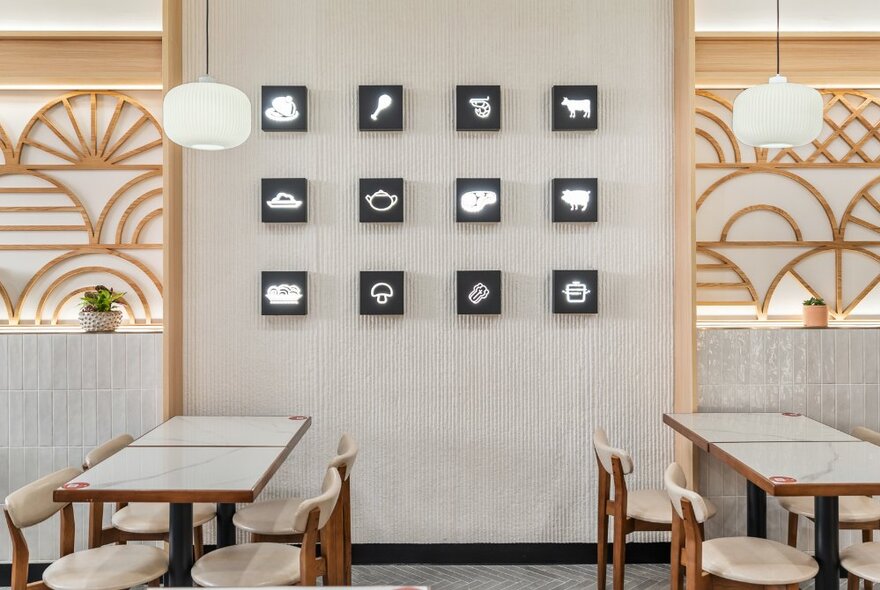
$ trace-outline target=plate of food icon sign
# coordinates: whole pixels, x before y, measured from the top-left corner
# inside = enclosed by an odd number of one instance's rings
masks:
[[[262,186],[260,194],[261,202],[261,217],[263,222],[270,223],[307,223],[308,211],[308,184],[306,178],[264,178],[262,182]]]

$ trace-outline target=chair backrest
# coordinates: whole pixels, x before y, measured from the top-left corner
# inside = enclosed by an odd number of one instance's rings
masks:
[[[342,487],[342,480],[336,468],[328,468],[325,475],[320,495],[302,501],[298,507],[294,517],[294,529],[300,531],[306,531],[309,515],[313,509],[319,509],[318,529],[322,529],[332,515]]]
[[[345,467],[345,479],[347,480],[350,476],[351,472],[359,451],[359,445],[349,433],[344,433],[341,437],[337,449],[337,455],[329,462],[329,467],[336,468]]]
[[[708,517],[708,508],[703,498],[697,492],[687,489],[687,481],[684,473],[679,464],[673,462],[666,470],[664,478],[665,485],[673,507],[678,516],[684,519],[685,515],[682,505],[682,500],[687,500],[691,505],[696,519],[698,523],[704,522]]]
[[[122,434],[98,446],[86,455],[83,465],[83,469],[86,470],[91,468],[123,449],[133,442],[134,438],[128,434]]]
[[[600,463],[606,472],[613,473],[612,457],[617,457],[620,461],[624,475],[633,472],[633,461],[631,456],[627,451],[610,446],[607,436],[604,430],[600,428],[595,430],[593,438],[594,448]]]
[[[66,468],[45,476],[9,494],[5,500],[5,510],[14,525],[20,529],[36,525],[46,520],[64,508],[68,503],[53,501],[53,491],[82,473],[78,468]]]
[[[880,432],[878,432],[862,426],[853,428],[852,435],[864,441],[880,446]]]

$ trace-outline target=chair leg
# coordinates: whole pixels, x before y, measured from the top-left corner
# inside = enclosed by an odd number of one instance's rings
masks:
[[[795,513],[789,512],[788,519],[788,525],[787,542],[789,546],[796,548],[797,544],[799,520],[799,516]]]
[[[847,590],[858,590],[859,586],[859,578],[853,574],[849,572],[847,580]]]
[[[682,590],[681,556],[682,550],[682,524],[680,519],[673,515],[671,530],[671,534],[670,577],[670,590]]]
[[[597,589],[604,590],[606,587],[607,559],[608,542],[607,540],[608,520],[608,515],[603,513],[599,518],[597,532]]]
[[[613,548],[613,590],[624,590],[625,570],[625,542],[626,534],[625,532],[626,522],[624,518],[615,517],[613,520],[614,529]]]
[[[867,528],[862,530],[862,542],[869,543],[873,541],[873,529]],[[873,583],[867,579],[864,579],[863,586],[864,590],[872,590],[873,586]]]
[[[193,535],[194,558],[197,560],[201,558],[204,554],[204,538],[202,525],[194,528]]]

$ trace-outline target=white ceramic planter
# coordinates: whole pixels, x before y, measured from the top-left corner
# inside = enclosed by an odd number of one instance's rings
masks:
[[[113,332],[118,328],[122,320],[122,312],[118,310],[114,310],[108,312],[80,311],[78,317],[82,329],[86,332]]]

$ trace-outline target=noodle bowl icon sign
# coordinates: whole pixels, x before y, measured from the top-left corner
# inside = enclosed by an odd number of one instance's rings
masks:
[[[268,287],[265,297],[269,300],[270,304],[297,305],[303,296],[302,292],[299,286],[291,284],[280,284],[278,285],[272,285]]]

